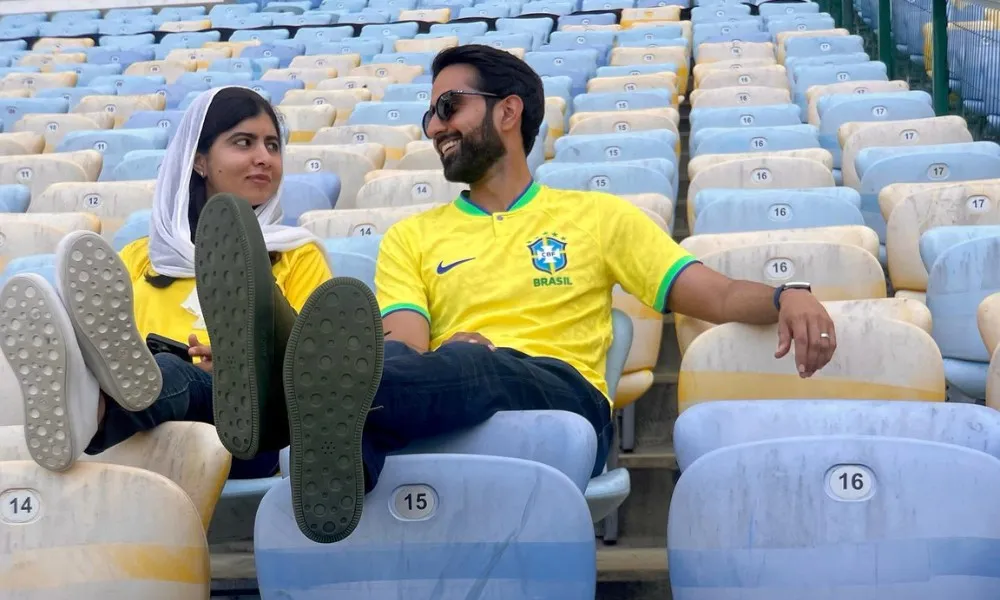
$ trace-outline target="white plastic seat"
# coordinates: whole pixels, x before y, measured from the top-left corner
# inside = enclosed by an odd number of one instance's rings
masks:
[[[151,208],[155,185],[155,181],[131,181],[127,182],[103,182],[61,183],[53,184],[31,201],[29,213],[50,213],[69,212],[93,214],[101,220],[101,233],[108,241],[112,241],[114,235],[131,213],[139,210]]]
[[[53,152],[67,134],[76,131],[84,131],[113,128],[115,124],[115,115],[108,112],[99,112],[80,114],[71,113],[65,114],[29,114],[22,117],[14,126],[14,131],[21,132],[29,132],[43,136],[44,142],[44,152]]]
[[[310,106],[296,106],[282,105],[275,108],[281,122],[288,131],[290,143],[310,143],[319,129],[332,126],[337,118],[338,110],[332,105],[323,103]]]
[[[5,266],[10,260],[31,255],[46,254],[54,252],[59,240],[72,230],[100,231],[101,225],[100,220],[90,214],[72,213],[43,214],[39,213],[2,213],[0,217],[0,237],[4,241],[0,246],[0,267]]]
[[[351,208],[355,206],[354,200],[364,181],[366,173],[375,169],[375,163],[363,153],[364,149],[354,149],[349,147],[312,144],[296,144],[285,147],[285,170],[287,174],[301,173],[332,172],[341,179],[341,191],[338,201],[338,207]]]
[[[337,144],[345,145],[354,144],[379,144],[385,148],[385,158],[384,165],[376,165],[377,167],[394,168],[405,152],[408,143],[421,139],[421,132],[419,127],[412,125],[397,126],[373,124],[362,124],[360,125],[339,125],[317,131],[311,143],[328,145]]]
[[[452,201],[463,191],[467,189],[466,184],[447,181],[442,170],[385,170],[381,171],[373,171],[366,176],[366,182],[358,192],[354,207],[359,208],[373,208],[391,206],[402,206],[408,204],[445,203]]]
[[[0,181],[27,185],[31,190],[32,198],[45,190],[51,184],[63,182],[79,182],[96,181],[102,167],[102,156],[97,150],[83,150],[85,151],[34,155],[20,155],[0,157]]]
[[[412,204],[410,205],[364,209],[359,208],[312,211],[304,213],[300,218],[300,225],[308,229],[321,238],[330,238],[383,235],[393,224],[407,217],[432,208],[439,204]]]

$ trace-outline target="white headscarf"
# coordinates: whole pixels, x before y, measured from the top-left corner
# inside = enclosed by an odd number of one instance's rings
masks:
[[[189,189],[199,139],[207,112],[216,94],[226,87],[204,91],[194,100],[181,119],[174,137],[169,145],[156,182],[150,229],[149,258],[155,273],[177,278],[191,278],[195,277],[194,252],[188,213],[190,200]],[[280,183],[275,195],[255,210],[269,252],[281,252],[293,250],[309,243],[319,243],[318,239],[306,229],[279,225],[283,217],[279,202],[281,187]]]

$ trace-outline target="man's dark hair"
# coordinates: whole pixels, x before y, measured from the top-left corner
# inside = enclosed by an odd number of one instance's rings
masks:
[[[476,44],[469,44],[443,50],[435,58],[432,65],[432,75],[435,80],[440,72],[449,66],[463,64],[473,67],[478,74],[477,91],[494,94],[502,98],[513,95],[520,97],[524,106],[522,115],[521,132],[525,155],[529,154],[533,146],[544,116],[544,90],[541,78],[529,65],[509,52],[489,46]]]

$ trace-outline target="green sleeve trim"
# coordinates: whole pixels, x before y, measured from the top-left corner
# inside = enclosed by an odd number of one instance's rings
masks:
[[[672,286],[676,279],[683,270],[692,264],[699,263],[693,256],[688,255],[674,262],[668,270],[660,284],[657,292],[653,308],[659,312],[664,313],[668,311],[668,304],[669,296]]]
[[[430,315],[426,309],[418,305],[411,303],[397,303],[382,309],[381,313],[382,319],[394,312],[406,310],[416,312],[421,315],[430,323]]]

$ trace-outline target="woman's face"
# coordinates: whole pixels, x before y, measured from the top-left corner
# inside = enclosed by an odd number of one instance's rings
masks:
[[[243,120],[233,128],[219,135],[206,154],[196,155],[194,167],[206,180],[206,191],[209,198],[218,193],[230,193],[246,199],[255,207],[265,203],[276,194],[282,177],[283,169],[279,134],[269,116],[263,112],[257,116]]]

